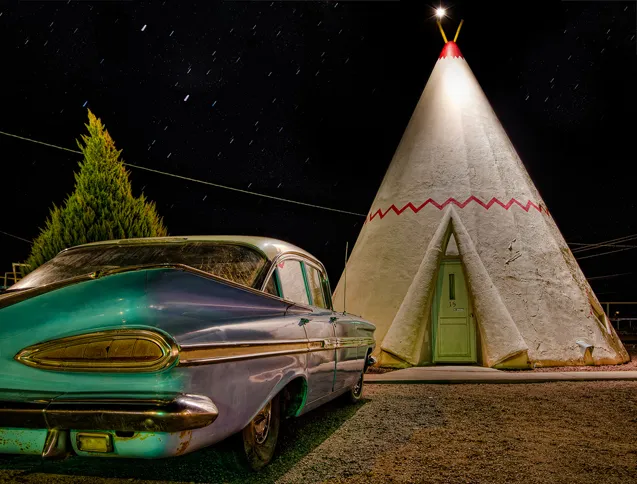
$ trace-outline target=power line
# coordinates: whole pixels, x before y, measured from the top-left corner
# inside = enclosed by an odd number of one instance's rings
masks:
[[[589,255],[582,257],[576,257],[578,261],[581,260],[605,255],[628,250],[631,250],[637,247],[629,247],[631,248],[626,248],[605,252],[598,254]]]
[[[329,211],[363,217],[367,215],[345,210],[322,206],[318,205],[284,198],[223,185],[215,183],[162,171],[128,163],[123,163],[123,165],[180,179],[237,192],[285,202]],[[1,131],[0,134],[58,149],[74,153],[82,154],[82,152],[25,137]]]
[[[75,153],[82,154],[82,151],[74,150],[67,148],[51,144],[40,141],[25,137],[1,131],[0,133],[7,136],[12,137],[26,141],[28,141],[46,146],[55,148]]]
[[[32,243],[30,240],[14,235],[0,230],[0,233],[16,239],[24,241],[30,244]]]
[[[299,205],[351,215],[366,217],[364,214],[312,204],[284,198],[223,185],[207,181],[184,176],[149,168],[129,163],[122,163],[126,166],[184,180],[255,196],[257,196]],[[572,253],[584,252],[597,248],[609,246],[614,243],[631,241],[637,239],[637,234],[617,238],[602,242],[591,244],[572,243],[571,245],[580,245],[583,246],[572,250]],[[6,132],[0,130],[0,134],[58,149],[78,154],[82,154],[80,150],[75,150]],[[626,246],[620,249],[576,258],[579,260],[600,256],[637,248],[637,246]],[[14,235],[13,237],[29,242],[28,240]],[[2,232],[8,235],[13,235]]]
[[[604,247],[623,248],[637,248],[637,246],[632,245],[616,244],[602,244],[604,245],[600,245],[600,247]],[[572,243],[568,243],[568,245],[574,245],[585,246],[598,245],[596,244],[592,244],[576,243],[570,242]],[[575,249],[575,251],[579,251],[579,247],[578,249]]]
[[[605,244],[610,244],[625,241],[623,240],[629,239],[636,238],[637,234],[633,234],[625,236],[624,236],[604,241],[600,242],[592,243],[572,243],[572,245],[576,245],[585,246],[589,247],[602,245]]]
[[[141,166],[128,163],[123,163],[124,165],[147,171],[156,173],[181,179],[188,181],[195,182],[207,185],[247,194],[295,204],[315,208],[357,216],[366,217],[366,215],[354,212],[317,205],[293,200],[261,193],[250,191],[222,185],[206,181],[183,176]]]
[[[637,239],[637,233],[632,235],[626,236],[597,243],[593,244],[587,244],[587,247],[583,247],[576,249],[572,250],[573,253],[586,251],[591,250],[604,246],[608,244],[616,243],[625,242],[631,241]]]
[[[588,277],[587,280],[591,280],[602,279],[611,278],[626,275],[630,275],[634,273],[632,272],[627,272],[625,273],[619,273],[606,275],[600,276]]]

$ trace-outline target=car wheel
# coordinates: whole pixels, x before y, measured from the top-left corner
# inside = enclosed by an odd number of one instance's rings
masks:
[[[249,468],[253,470],[259,470],[268,464],[273,458],[278,437],[280,424],[280,400],[278,394],[263,407],[248,425],[243,430],[241,434],[243,445],[244,458]]]
[[[356,383],[350,390],[347,394],[348,400],[352,403],[356,403],[360,401],[362,397],[364,382],[364,372],[361,372],[360,376]]]

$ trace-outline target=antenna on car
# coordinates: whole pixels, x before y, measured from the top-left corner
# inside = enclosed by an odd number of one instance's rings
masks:
[[[344,280],[344,284],[343,297],[344,301],[343,302],[343,314],[346,314],[346,280],[347,270],[348,250],[348,241],[346,241],[345,256]]]

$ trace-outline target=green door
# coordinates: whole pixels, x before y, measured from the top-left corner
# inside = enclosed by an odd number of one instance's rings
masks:
[[[450,362],[477,363],[475,322],[461,262],[454,260],[443,260],[440,267],[436,298],[437,303],[434,307],[433,319],[434,323],[434,363]]]

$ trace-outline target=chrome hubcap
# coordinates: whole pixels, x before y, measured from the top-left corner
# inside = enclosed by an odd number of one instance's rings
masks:
[[[361,376],[357,383],[354,387],[353,392],[354,390],[354,395],[358,397],[361,394],[362,390],[363,381],[363,377],[361,374]]]
[[[270,426],[271,416],[271,402],[268,402],[258,413],[253,420],[253,424],[255,432],[255,437],[257,444],[263,444],[267,438]]]

